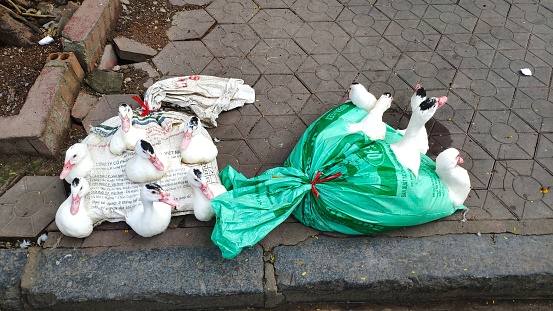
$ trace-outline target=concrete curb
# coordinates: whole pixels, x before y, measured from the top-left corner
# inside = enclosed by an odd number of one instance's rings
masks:
[[[91,310],[108,306],[112,310],[146,309],[151,310],[247,307],[273,307],[285,304],[317,302],[397,303],[401,302],[418,303],[431,301],[489,299],[553,299],[553,235],[523,236],[502,234],[498,235],[450,235],[421,238],[360,237],[337,238],[321,236],[310,238],[293,246],[278,246],[264,254],[260,245],[248,249],[232,260],[224,260],[216,247],[205,242],[184,246],[130,250],[122,248],[56,249],[31,248],[26,259],[23,252],[0,252],[0,256],[8,255],[18,263],[20,275],[10,276],[14,280],[21,280],[21,301],[9,300],[0,303],[0,308],[19,309],[24,304],[25,310],[46,309],[66,310],[75,309]],[[5,281],[1,279],[0,285],[6,288]]]

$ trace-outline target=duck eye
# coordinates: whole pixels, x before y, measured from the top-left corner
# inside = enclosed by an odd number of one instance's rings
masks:
[[[76,155],[77,154],[73,155],[73,158],[77,157],[76,156]]]
[[[156,194],[156,192],[155,191],[151,191],[151,194]]]

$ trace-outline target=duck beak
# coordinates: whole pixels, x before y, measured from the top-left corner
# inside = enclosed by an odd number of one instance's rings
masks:
[[[186,149],[190,143],[191,141],[192,133],[188,131],[187,130],[184,134],[184,136],[181,142],[180,148],[182,149]]]
[[[457,164],[463,164],[464,162],[464,161],[460,155],[458,155],[457,158]]]
[[[156,155],[154,154],[149,157],[150,162],[154,165],[157,170],[162,171],[164,170],[164,166],[162,162],[158,159]]]
[[[166,192],[162,192],[161,194],[162,196],[160,200],[159,201],[175,207],[176,207],[179,205],[178,201],[175,200],[170,197],[169,193]]]
[[[437,98],[438,104],[438,108],[442,106],[447,102],[448,98],[446,96],[442,96]]]
[[[131,122],[128,116],[123,116],[122,119],[122,125],[121,125],[124,132],[127,133],[129,131],[131,124]]]
[[[204,195],[208,200],[210,200],[214,198],[214,194],[213,193],[209,187],[207,183],[200,185],[200,189]]]
[[[72,197],[71,205],[70,207],[70,211],[71,215],[75,215],[78,213],[80,205],[81,198],[80,195],[76,194],[78,195]]]
[[[75,164],[72,164],[69,159],[67,162],[65,162],[62,172],[60,174],[60,179],[65,179],[69,174]]]

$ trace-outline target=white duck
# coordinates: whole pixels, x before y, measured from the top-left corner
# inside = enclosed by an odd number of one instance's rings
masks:
[[[436,173],[448,188],[449,196],[455,207],[456,206],[462,205],[468,196],[471,186],[469,175],[466,169],[462,168],[459,164],[463,164],[464,162],[458,150],[454,148],[448,148],[439,154],[436,159],[436,167],[435,171]]]
[[[373,108],[377,101],[376,97],[372,94],[362,85],[357,82],[353,82],[348,89],[348,98],[355,106],[368,112]]]
[[[121,120],[121,125],[112,137],[110,141],[110,152],[115,155],[120,155],[126,150],[134,150],[137,140],[146,138],[146,132],[143,130],[132,126],[133,111],[129,105],[123,103],[119,105],[119,110],[118,114]]]
[[[156,154],[151,144],[144,140],[140,139],[136,143],[135,147],[136,155],[127,162],[126,167],[126,172],[127,176],[131,181],[140,183],[156,181],[162,178],[167,172],[167,168],[163,163],[163,162]]]
[[[180,146],[181,158],[184,163],[191,164],[199,164],[208,163],[216,159],[218,152],[217,148],[211,139],[204,135],[203,127],[198,118],[193,116],[189,120],[186,125],[183,123],[180,128],[184,130],[184,135]]]
[[[447,102],[447,97],[443,96],[438,98],[434,97],[425,99],[421,104],[414,109],[403,137],[397,142],[390,145],[391,149],[394,153],[399,163],[411,170],[417,178],[420,165],[420,152],[418,142],[418,134],[427,121],[431,119],[437,109]]]
[[[386,110],[390,108],[393,98],[390,93],[384,93],[377,101],[373,108],[370,111],[367,116],[362,119],[359,123],[350,124],[348,130],[351,132],[357,132],[362,131],[372,140],[384,139],[386,134],[386,124],[382,120],[383,115]]]
[[[414,87],[415,92],[413,94],[410,101],[410,106],[412,111],[422,103],[426,98],[426,92],[424,88],[420,84],[416,84]],[[420,130],[417,138],[419,149],[421,153],[426,154],[429,148],[427,131],[424,125]],[[404,135],[406,130],[398,130],[398,132]]]
[[[93,169],[94,163],[91,155],[86,144],[82,143],[77,143],[68,148],[66,152],[63,170],[60,174],[60,179],[65,179],[69,183],[71,183],[75,177],[81,176],[84,177]]]
[[[83,198],[88,194],[90,190],[89,185],[86,179],[81,177],[75,177],[71,183],[71,196],[66,199],[58,208],[55,218],[55,222],[60,231],[67,236],[78,238],[84,238],[89,236],[93,230],[93,221],[88,214],[88,205]]]
[[[138,234],[143,237],[150,237],[162,233],[168,226],[170,222],[172,206],[178,206],[178,202],[171,198],[169,194],[162,189],[157,183],[150,183],[144,185],[141,189],[140,194],[141,202],[134,206],[124,215],[126,223]]]
[[[219,194],[226,192],[225,187],[219,184],[208,184],[200,169],[195,168],[191,168],[187,173],[186,179],[193,190],[193,208],[195,217],[201,221],[209,221],[215,214],[210,201]]]

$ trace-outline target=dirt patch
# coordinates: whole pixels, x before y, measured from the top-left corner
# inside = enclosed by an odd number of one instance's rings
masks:
[[[62,50],[60,42],[58,38],[54,43],[46,46],[42,46],[38,45],[30,47],[11,47],[0,44],[0,116],[4,116],[17,115],[24,103],[28,92],[44,66],[48,55],[53,52],[57,52]]]

